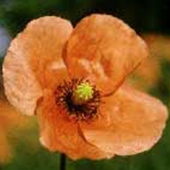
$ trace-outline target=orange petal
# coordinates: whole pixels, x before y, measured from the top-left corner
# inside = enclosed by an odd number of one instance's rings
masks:
[[[124,81],[125,77],[137,67],[142,60],[144,58],[148,56],[147,48],[143,40],[127,25],[122,21],[112,16],[106,15],[94,14],[85,18],[77,25],[70,38],[68,42],[67,51],[67,57],[65,58],[68,68],[69,72],[72,77],[84,77],[94,82],[101,89],[107,92],[115,91],[116,88]]]
[[[80,126],[87,141],[92,144],[96,146],[102,150],[106,152],[111,152],[118,155],[130,155],[142,152],[147,150],[153,146],[160,138],[163,130],[165,126],[165,122],[167,118],[167,111],[164,105],[158,100],[154,98],[135,90],[125,87],[121,87],[114,95],[105,100],[106,104],[102,106],[100,111],[108,117],[107,122],[105,120],[105,125],[102,121],[103,119],[98,122],[93,122],[90,124],[82,123]]]
[[[37,112],[38,114],[39,122],[41,130],[41,136],[40,140],[42,144],[50,150],[53,151],[58,151],[67,154],[70,158],[75,159],[85,158],[96,159],[108,158],[113,157],[113,154],[109,154],[86,142],[78,126],[77,122],[73,121],[73,119],[70,119],[67,114],[56,105],[55,101],[55,97],[51,91],[46,91],[44,99],[41,104]]]
[[[42,96],[42,89],[48,87],[54,87],[61,76],[66,74],[66,69],[62,57],[65,44],[69,36],[72,31],[72,25],[66,20],[56,17],[50,16],[52,17],[43,17],[32,21],[27,25],[26,29],[15,38],[12,42],[8,51],[3,67],[3,71],[5,91],[8,98],[11,103],[22,112],[29,115],[33,114],[36,108],[36,103],[38,99]]]

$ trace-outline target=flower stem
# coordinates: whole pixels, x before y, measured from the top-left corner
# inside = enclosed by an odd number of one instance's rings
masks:
[[[60,157],[60,170],[66,170],[66,155],[65,154],[61,154]]]

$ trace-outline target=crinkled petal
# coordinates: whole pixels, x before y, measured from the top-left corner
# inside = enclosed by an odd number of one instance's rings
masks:
[[[70,158],[75,159],[85,158],[96,159],[108,158],[113,157],[113,154],[109,154],[86,142],[79,128],[79,125],[64,112],[64,110],[57,106],[55,102],[55,97],[51,91],[47,91],[46,90],[44,99],[40,105],[37,112],[38,114],[39,121],[41,133],[41,137],[40,140],[42,144],[50,150],[53,151],[58,151],[67,154]]]
[[[100,111],[105,115],[104,118],[98,120],[90,123],[89,124],[83,123],[80,126],[87,141],[92,144],[96,146],[106,152],[111,152],[118,155],[131,155],[145,151],[151,148],[160,138],[163,130],[165,126],[165,122],[167,118],[167,111],[164,105],[158,100],[154,98],[135,90],[126,87],[122,87],[113,95],[105,100],[105,104],[101,107]]]
[[[88,17],[87,17],[80,21],[74,30],[68,42],[67,49],[67,55],[65,59],[69,72],[72,77],[83,77],[89,79],[105,93],[112,92],[116,90],[124,80],[126,76],[130,74],[148,54],[147,48],[144,42],[140,37],[136,35],[135,31],[132,29],[122,21],[112,16],[107,15],[94,14]]]
[[[42,90],[47,87],[53,88],[62,75],[66,73],[66,69],[62,57],[64,49],[65,44],[69,36],[72,31],[72,26],[69,21],[56,17],[52,16],[50,17],[43,17],[32,21],[27,25],[26,29],[15,38],[12,42],[9,49],[3,65],[3,72],[5,91],[7,97],[12,104],[22,112],[29,115],[33,115],[36,108],[37,101],[42,95]]]

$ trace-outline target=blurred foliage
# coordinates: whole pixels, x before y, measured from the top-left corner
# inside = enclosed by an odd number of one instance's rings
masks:
[[[141,1],[129,0],[130,1],[122,0],[107,1],[105,0],[33,0],[0,0],[0,24],[6,27],[13,37],[14,36],[23,29],[30,20],[46,15],[56,15],[71,20],[74,25],[82,18],[88,14],[96,12],[112,14],[120,18],[126,22],[139,32],[149,32],[170,33],[170,28],[169,15],[170,5],[167,0],[145,0]],[[86,160],[74,161],[68,160],[67,165],[67,170],[88,170],[86,169],[100,170],[170,170],[170,120],[168,123],[161,140],[149,151],[138,155],[127,157],[116,157],[110,160],[94,161]],[[17,133],[9,137],[10,141],[15,147],[13,150],[13,158],[11,162],[0,167],[1,170],[37,170],[58,169],[59,163],[59,154],[50,152],[40,146],[38,138],[38,127],[35,122],[35,126],[29,128],[18,134]],[[158,97],[168,105],[170,104],[170,63],[165,56],[158,56],[163,58],[159,64],[161,64],[159,81],[154,85],[146,90]],[[2,64],[3,58],[0,58],[0,65]]]
[[[88,11],[88,7],[91,6],[91,0],[82,1],[78,0],[72,1],[68,0],[62,1],[64,0],[49,0],[51,1],[43,0],[45,1],[39,0],[25,0],[27,1],[19,0],[2,0],[0,3],[1,18],[3,19],[6,25],[13,32],[11,33],[16,33],[23,29],[28,22],[34,18],[37,18],[41,16],[48,15],[53,15],[60,16],[64,18],[66,18],[74,22],[82,17],[82,15]]]
[[[1,68],[4,58],[2,57],[0,57],[0,68]],[[1,74],[1,70],[0,72]]]
[[[156,86],[151,89],[150,88],[150,93],[157,96],[162,99],[162,102],[163,100],[165,104],[168,105],[170,104],[170,79],[167,77],[170,77],[170,62],[165,59],[161,62],[163,63],[160,63],[161,67],[161,76],[158,83],[157,84]]]
[[[5,24],[10,30],[14,34],[18,33],[19,31],[23,29],[28,22],[33,19],[45,15],[55,15],[60,16],[66,18],[70,20],[75,24],[79,20],[85,16],[91,13],[97,12],[102,13],[112,14],[122,19],[128,23],[138,31],[170,32],[169,12],[170,6],[169,2],[166,0],[145,0],[141,1],[129,0],[130,1],[122,0],[107,1],[103,0],[48,0],[4,0],[0,0],[0,18],[1,18],[0,22]]]

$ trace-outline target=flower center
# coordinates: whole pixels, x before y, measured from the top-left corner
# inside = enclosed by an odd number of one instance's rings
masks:
[[[57,87],[56,91],[55,92],[56,100],[56,104],[66,111],[69,116],[75,116],[77,120],[85,120],[85,121],[90,119],[97,115],[98,107],[99,109],[100,99],[100,93],[97,89],[96,91],[96,87],[92,85],[89,81],[81,79],[73,79],[70,81],[65,81]]]
[[[73,99],[73,102],[78,105],[84,104],[85,103],[92,98],[93,98],[94,90],[93,91],[93,86],[88,82],[81,82],[81,83],[77,85],[75,89],[73,91],[73,97],[72,95]]]

